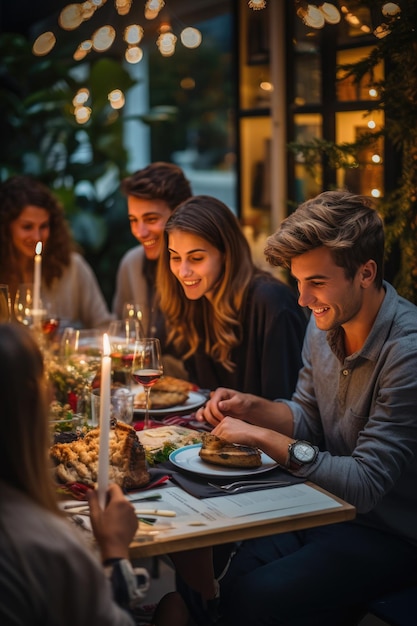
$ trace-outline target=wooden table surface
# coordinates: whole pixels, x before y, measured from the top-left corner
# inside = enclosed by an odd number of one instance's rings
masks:
[[[132,559],[152,556],[246,539],[314,527],[354,519],[356,512],[355,507],[310,482],[260,491],[221,496],[213,498],[197,499],[176,486],[159,487],[158,492],[163,498],[156,503],[152,503],[152,508],[167,509],[175,512],[175,517],[156,517],[157,521],[153,527],[140,523],[139,533],[131,545],[130,554]],[[137,510],[145,508],[142,502],[142,506],[135,504]]]

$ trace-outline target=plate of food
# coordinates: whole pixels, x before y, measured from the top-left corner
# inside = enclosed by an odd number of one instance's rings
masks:
[[[138,431],[137,435],[145,450],[146,458],[150,466],[167,461],[168,461],[170,453],[177,449],[196,443],[201,443],[202,437],[202,433],[186,427],[173,425],[171,426],[164,426]]]
[[[60,484],[79,483],[95,488],[98,478],[98,467],[97,460],[99,452],[100,438],[100,428],[94,428],[84,436],[68,442],[52,444],[49,451],[53,465],[53,472],[56,482]],[[109,440],[109,480],[118,484],[123,489],[137,489],[145,486],[151,481],[146,462],[145,450],[137,436],[134,428],[121,422],[117,422],[110,427]]]
[[[173,451],[169,457],[171,463],[182,470],[206,477],[233,477],[250,476],[269,471],[278,465],[275,460],[256,448],[234,444],[230,444],[208,433],[202,433],[202,443],[188,445]]]
[[[181,414],[185,414],[193,412],[205,403],[207,399],[206,395],[195,389],[194,385],[188,381],[169,376],[163,376],[150,388],[150,400],[149,413],[153,416],[163,416],[174,413]],[[140,416],[145,414],[145,393],[143,388],[139,385],[133,388],[134,396],[134,410],[135,414]]]

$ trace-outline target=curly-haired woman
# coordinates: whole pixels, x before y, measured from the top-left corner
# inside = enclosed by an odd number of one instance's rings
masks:
[[[42,242],[42,297],[52,305],[54,314],[60,318],[63,325],[90,327],[107,327],[112,318],[105,301],[94,272],[76,248],[66,221],[64,210],[58,200],[44,184],[30,176],[14,175],[0,185],[0,281],[9,285],[10,295],[13,302],[19,284],[33,282],[35,248],[38,241]]]

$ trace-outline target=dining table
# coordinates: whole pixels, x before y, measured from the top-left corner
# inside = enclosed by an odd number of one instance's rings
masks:
[[[292,475],[274,462],[268,457],[263,469],[241,476],[238,471],[223,475],[222,471],[208,469],[200,475],[200,469],[192,463],[177,463],[174,457],[180,458],[183,449],[192,460],[198,455],[199,444],[193,444],[171,454],[174,462],[169,461],[150,468],[151,482],[143,488],[129,491],[126,496],[134,505],[138,520],[138,530],[130,545],[130,558],[134,560],[264,536],[309,528],[351,520],[355,518],[356,510],[354,506],[313,483]],[[168,415],[150,423],[153,428],[170,425],[199,429],[193,414],[183,415]],[[86,530],[90,530],[88,512],[78,508],[81,504],[73,502],[74,508],[69,501],[64,503],[67,511],[74,514]],[[240,488],[226,491],[223,486],[238,482]],[[138,432],[142,429],[143,423],[139,418],[133,425]]]
[[[148,512],[152,510],[173,513],[169,516],[155,514],[156,522],[151,525],[146,522],[139,521],[137,533],[130,546],[130,557],[134,559],[154,556],[253,538],[340,522],[354,519],[356,512],[355,507],[312,483],[308,482],[243,492],[228,493],[203,499],[195,497],[181,487],[169,482],[158,488],[159,500],[150,507],[148,502],[135,502],[135,493],[128,494],[139,516],[144,509]]]
[[[199,444],[187,446],[184,464],[168,462],[158,466],[156,473],[170,478],[156,487],[128,494],[139,516],[142,510],[168,511],[170,516],[154,516],[151,523],[139,521],[138,531],[130,547],[130,555],[132,559],[149,557],[258,537],[315,527],[355,519],[356,511],[354,506],[313,483],[292,475],[281,467],[268,467],[269,457],[263,464],[268,471],[258,470],[248,476],[230,476],[225,471],[225,478],[209,468],[199,475],[200,467],[192,462],[187,462],[189,455],[194,454],[197,459]],[[160,416],[151,423],[156,428],[170,424],[199,430],[203,425],[194,421],[194,414],[177,415],[167,412],[167,416]],[[225,484],[240,483],[241,479],[248,482],[237,489],[227,492],[222,488]],[[140,431],[142,423],[139,419],[135,424],[135,428]],[[141,499],[154,497],[158,497],[157,501]],[[171,456],[179,460],[176,450]]]

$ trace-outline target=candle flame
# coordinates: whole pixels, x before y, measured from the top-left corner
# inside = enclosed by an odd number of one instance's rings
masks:
[[[107,333],[104,333],[103,336],[103,356],[110,356],[111,351],[109,338]]]
[[[35,249],[36,255],[40,255],[42,252],[42,242],[40,241],[38,241]]]

